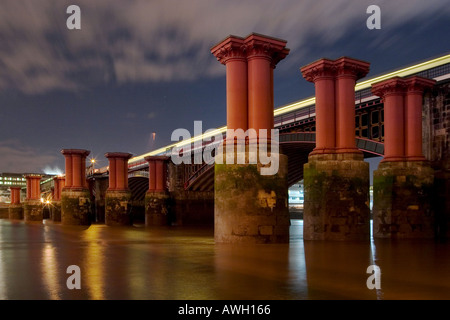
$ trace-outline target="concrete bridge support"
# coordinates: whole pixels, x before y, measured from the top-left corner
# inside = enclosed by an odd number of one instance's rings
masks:
[[[370,239],[369,176],[369,164],[363,161],[363,154],[356,148],[354,118],[355,120],[355,98],[354,89],[356,81],[366,75],[369,70],[369,63],[346,57],[336,60],[322,59],[301,68],[301,72],[306,80],[314,83],[316,92],[316,148],[309,154],[308,163],[304,165],[304,186],[305,190],[304,213],[304,229],[303,236],[305,240],[366,240]]]
[[[26,199],[24,205],[24,219],[26,222],[43,221],[43,207],[42,203],[40,199],[40,181],[42,177],[41,175],[36,175],[26,175],[27,194]]]
[[[90,153],[90,151],[79,149],[64,149],[60,152],[65,156],[65,169],[66,171],[65,184],[61,194],[61,223],[64,225],[90,225],[90,193],[87,187],[86,174],[86,158]]]
[[[214,205],[215,241],[219,243],[267,243],[288,242],[290,221],[287,203],[287,157],[279,153],[275,146],[277,142],[263,137],[261,130],[266,130],[268,137],[273,126],[273,71],[277,63],[286,57],[290,51],[286,47],[286,41],[257,34],[252,34],[244,38],[230,36],[212,48],[211,52],[222,64],[226,65],[227,79],[227,128],[233,130],[254,131],[255,135],[249,138],[243,149],[238,150],[237,146],[243,139],[230,137],[234,132],[228,131],[222,164],[215,163]],[[258,154],[262,147],[267,147],[278,168],[275,173],[265,175],[261,172],[268,166],[262,164]],[[227,160],[226,153],[234,152],[234,157]],[[241,157],[246,160],[240,163],[236,160]],[[253,155],[257,161],[248,161]]]
[[[60,176],[53,178],[54,182],[54,186],[53,199],[51,209],[51,216],[53,221],[56,222],[61,222],[61,199],[62,189],[64,188],[65,184],[65,178]]]
[[[106,153],[105,156],[109,161],[109,187],[106,192],[105,199],[105,224],[110,226],[131,225],[130,212],[130,208],[131,192],[128,186],[128,161],[133,155],[129,153],[122,153],[114,152],[112,153]]]
[[[23,207],[20,201],[20,195],[21,187],[12,187],[10,188],[11,192],[11,203],[9,207],[9,219],[16,220],[20,220],[24,218],[23,213]]]
[[[149,156],[145,158],[149,165],[149,188],[145,196],[145,226],[163,226],[168,225],[168,218],[170,210],[170,197],[166,187],[167,163],[170,157],[162,156]]]
[[[432,207],[434,176],[434,171],[422,152],[422,102],[423,92],[434,85],[435,81],[417,76],[413,76],[405,79],[397,77],[372,85],[372,92],[382,98],[384,102],[385,122],[385,156],[378,168],[374,173],[374,181],[373,236],[379,238],[434,238],[434,217]]]

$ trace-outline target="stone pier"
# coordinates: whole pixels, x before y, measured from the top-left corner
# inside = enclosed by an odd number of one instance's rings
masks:
[[[60,152],[65,156],[65,184],[61,194],[61,223],[64,225],[90,225],[90,213],[91,209],[90,200],[90,193],[87,187],[86,174],[86,158],[90,153],[90,151],[78,149],[64,149]]]
[[[434,85],[436,81],[416,76],[406,78],[395,77],[372,85],[372,92],[383,99],[385,118],[385,152],[384,157],[374,175],[373,236],[377,238],[434,238],[434,217],[432,207],[434,176],[434,170],[422,154],[422,99],[424,91]]]
[[[130,208],[131,192],[128,186],[128,160],[133,155],[129,153],[110,152],[105,154],[105,156],[109,161],[109,186],[106,192],[105,199],[105,224],[111,226],[125,226],[131,224],[130,213]]]
[[[40,175],[33,174],[25,176],[26,180],[27,192],[26,199],[24,203],[24,220],[27,222],[32,222],[41,221],[42,223],[43,217],[43,206],[40,197],[41,193],[40,192],[40,183],[42,176]]]
[[[289,241],[289,214],[287,204],[288,193],[287,178],[287,157],[279,153],[277,141],[271,141],[269,137],[274,126],[273,111],[273,72],[277,63],[286,57],[289,53],[284,40],[253,33],[245,38],[230,36],[212,48],[211,52],[226,68],[227,85],[226,89],[227,103],[227,132],[226,143],[222,146],[226,150],[222,163],[215,163],[214,208],[215,238],[216,243],[280,243]],[[273,161],[269,164],[263,164],[260,157],[260,151],[265,147]],[[277,170],[267,174],[263,173],[269,165],[277,166]],[[227,159],[226,154],[231,152],[235,155]],[[237,159],[245,159],[239,163]]]
[[[20,201],[20,195],[21,187],[12,187],[10,188],[11,192],[11,203],[9,207],[9,219],[16,220],[20,220],[24,218],[23,211],[23,207],[21,202]]]
[[[337,60],[321,59],[301,68],[301,72],[306,80],[314,83],[316,96],[316,148],[309,154],[308,163],[304,165],[304,185],[305,191],[303,236],[305,240],[366,240],[370,239],[369,176],[369,164],[363,161],[363,153],[356,148],[355,135],[355,96],[354,89],[357,80],[363,77],[368,73],[370,64],[366,62],[347,57],[343,57]]]
[[[167,170],[167,162],[170,158],[166,156],[149,156],[145,158],[149,165],[149,188],[145,196],[145,226],[163,226],[168,225],[168,221],[169,213],[171,209],[170,204],[171,200],[166,186]]]

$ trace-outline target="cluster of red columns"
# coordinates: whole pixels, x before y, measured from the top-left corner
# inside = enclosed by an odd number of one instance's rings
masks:
[[[301,68],[302,75],[307,81],[315,83],[315,94],[316,102],[315,106],[316,118],[316,146],[312,153],[313,154],[344,153],[359,153],[356,147],[354,126],[355,120],[355,85],[357,80],[365,76],[369,71],[370,63],[346,57],[335,60],[321,59]]]
[[[61,176],[59,176],[54,178],[53,177],[54,184],[53,197],[53,201],[61,201],[61,197],[62,191],[65,186],[65,178]]]
[[[40,192],[40,183],[42,176],[40,175],[28,175],[24,178],[26,178],[26,200],[40,200],[41,195]]]
[[[114,190],[121,191],[128,190],[128,161],[132,156],[132,154],[128,153],[111,152],[104,155],[109,161],[109,186],[108,190]]]
[[[149,156],[144,158],[148,162],[149,168],[149,187],[148,192],[165,192],[167,189],[165,182],[166,180],[167,164],[168,156]]]
[[[273,129],[274,122],[273,113],[273,71],[277,63],[286,57],[289,53],[289,49],[286,48],[286,41],[253,33],[245,38],[234,36],[230,36],[212,48],[211,52],[222,64],[226,65],[227,120],[227,129],[241,129],[245,131],[248,129],[254,129],[258,135],[260,129],[264,129],[268,130]]]
[[[16,204],[20,204],[20,193],[21,187],[12,187],[10,188],[11,192],[11,204],[15,205]]]
[[[86,158],[90,153],[90,151],[77,149],[64,149],[60,152],[65,156],[65,168],[66,172],[65,179],[65,189],[82,189],[87,188],[86,171]]]
[[[413,76],[406,78],[395,77],[372,85],[372,92],[383,99],[384,107],[385,148],[383,161],[421,161],[425,160],[422,151],[422,98],[424,90],[433,86],[436,81],[418,76]]]

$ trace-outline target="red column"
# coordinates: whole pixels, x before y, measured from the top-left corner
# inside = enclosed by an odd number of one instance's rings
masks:
[[[165,192],[167,188],[166,187],[166,179],[167,161],[170,157],[162,156],[149,156],[144,158],[149,164],[149,192]]]
[[[370,63],[346,57],[342,57],[334,62],[336,73],[335,87],[336,101],[336,151],[339,153],[354,153],[361,152],[356,148],[355,129],[355,85],[357,80],[365,76],[369,71]]]
[[[54,177],[53,179],[54,183],[53,194],[53,201],[59,201],[59,182],[58,177]]]
[[[226,82],[227,116],[227,129],[242,129],[246,131],[248,127],[248,118],[247,114],[248,94],[246,49],[244,43],[244,39],[236,36],[230,36],[211,49],[212,54],[223,64],[226,65]]]
[[[246,46],[248,66],[248,127],[254,129],[258,133],[260,129],[264,129],[268,130],[273,129],[274,122],[273,111],[274,107],[273,96],[273,69],[279,61],[283,59],[289,54],[289,50],[285,47],[287,42],[285,40],[277,39],[253,33],[246,38],[244,42]]]
[[[20,195],[21,187],[12,187],[10,188],[11,192],[11,204],[20,204]]]
[[[156,188],[156,165],[155,161],[145,159],[148,161],[149,165],[149,191],[154,191]]]
[[[422,152],[422,104],[423,93],[425,89],[430,88],[434,85],[436,81],[417,76],[413,76],[406,79],[405,80],[407,87],[405,105],[405,148],[405,153],[407,160],[418,161],[426,160]]]
[[[64,154],[65,158],[65,167],[66,185],[69,187],[71,187],[73,183],[72,184],[73,180],[72,163],[72,158],[71,154]]]
[[[25,200],[39,200],[40,198],[40,181],[42,177],[41,175],[26,175],[25,177],[27,181],[27,199]]]
[[[301,68],[302,75],[307,81],[315,83],[315,96],[316,100],[315,104],[316,122],[316,146],[311,154],[322,153],[334,153],[336,145],[335,136],[335,125],[336,121],[335,110],[335,93],[334,70],[334,62],[328,59],[322,59]],[[354,119],[353,123],[352,127],[354,127]]]
[[[60,176],[56,179],[58,179],[58,196],[59,200],[60,202],[61,198],[62,191],[65,186],[65,178],[61,176]]]
[[[82,159],[80,154],[76,153],[77,154],[72,154],[72,165],[73,177],[72,186],[75,188],[80,188],[84,185],[82,185],[81,166]]]
[[[64,149],[60,152],[65,156],[65,167],[66,175],[65,184],[65,188],[84,189],[86,185],[86,178],[85,165],[86,158],[91,152],[87,150],[77,149]]]
[[[401,161],[405,160],[405,127],[404,106],[405,82],[403,78],[395,77],[372,85],[372,92],[383,99],[384,105],[384,126],[385,130],[384,145],[384,159],[381,161]]]
[[[31,180],[26,177],[26,199],[30,199],[31,197]]]
[[[109,186],[108,190],[128,190],[128,161],[132,156],[132,154],[128,153],[111,152],[105,154],[109,161]]]

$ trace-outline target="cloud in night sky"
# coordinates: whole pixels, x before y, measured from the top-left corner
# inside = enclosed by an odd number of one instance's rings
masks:
[[[16,140],[7,140],[5,141],[0,141],[0,156],[0,168],[9,168],[10,172],[42,173],[49,170],[48,164],[53,162],[57,159],[57,155],[51,154],[47,154],[41,150],[27,146]]]
[[[209,48],[229,34],[244,36],[252,32],[274,35],[288,40],[288,47],[299,56],[286,62],[298,68],[298,59],[308,51],[308,42],[312,39],[324,44],[332,44],[356,27],[365,29],[366,9],[369,4],[378,4],[382,9],[382,27],[395,27],[411,21],[418,16],[432,19],[434,15],[450,15],[450,7],[437,0],[358,1],[338,0],[279,0],[238,0],[191,0],[187,1],[173,0],[158,1],[138,0],[80,0],[75,2],[81,9],[81,30],[69,31],[66,27],[66,9],[73,1],[49,0],[2,0],[0,15],[0,90],[14,89],[29,94],[38,94],[56,90],[75,91],[110,83],[122,84],[173,81],[188,81],[203,78],[222,76],[225,71],[210,53]],[[390,40],[381,37],[379,43]]]

